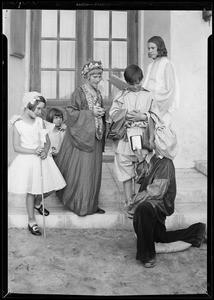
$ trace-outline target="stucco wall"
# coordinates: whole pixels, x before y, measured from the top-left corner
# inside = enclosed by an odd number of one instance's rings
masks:
[[[144,43],[144,55],[143,68],[145,72],[148,65],[148,64],[152,62],[152,61],[148,56],[147,45],[147,41],[153,36],[160,36],[163,38],[167,48],[169,54],[168,56],[170,60],[171,49],[170,48],[171,44],[170,43],[170,11],[152,10],[154,11],[148,10],[148,11],[144,11],[144,33],[143,37]]]
[[[30,26],[30,11],[27,11],[26,16],[26,42],[25,57],[22,59],[10,55],[10,10],[3,10],[3,34],[7,37],[8,45],[8,121],[13,115],[17,115],[21,113],[21,109],[22,103],[23,93],[29,91],[29,68],[30,64],[29,62]],[[8,163],[9,165],[16,155],[13,149],[12,140],[12,127],[8,131]]]
[[[208,38],[212,32],[212,27],[202,19],[202,11],[172,11],[170,18],[170,29],[171,59],[175,65],[180,83],[181,97],[181,101],[179,109],[174,115],[174,126],[177,132],[180,148],[179,153],[175,159],[175,166],[187,168],[190,167],[194,167],[196,160],[207,160],[207,75],[208,61],[207,52],[208,47],[207,42]]]
[[[173,115],[173,126],[177,133],[179,146],[179,152],[174,161],[176,168],[190,168],[195,166],[195,160],[207,160],[207,40],[212,31],[211,26],[202,19],[202,11],[141,11],[140,15],[141,23],[145,26],[140,32],[141,40],[139,53],[144,46],[144,58],[141,65],[145,72],[149,63],[151,63],[151,59],[148,59],[147,48],[147,40],[154,35],[159,35],[164,39],[168,52],[168,58],[172,60],[176,68],[178,77],[180,83],[181,101],[179,109]]]

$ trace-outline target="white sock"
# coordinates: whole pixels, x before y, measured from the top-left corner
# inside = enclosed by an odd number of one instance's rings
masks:
[[[32,228],[33,225],[37,225],[36,220],[29,220],[28,223]]]
[[[40,208],[41,204],[42,203],[39,204],[34,206],[34,207],[39,208]]]

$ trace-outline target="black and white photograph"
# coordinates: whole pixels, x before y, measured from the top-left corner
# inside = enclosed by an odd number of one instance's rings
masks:
[[[158,298],[182,296],[186,299],[201,296],[209,298],[213,293],[212,281],[213,263],[211,256],[213,241],[212,205],[213,195],[209,185],[213,179],[211,151],[213,118],[213,65],[212,2],[129,2],[94,2],[2,1],[2,87],[2,115],[4,119],[4,145],[2,164],[5,176],[2,182],[3,234],[2,242],[3,298],[26,297],[45,298],[86,296],[126,296],[131,298],[137,296]]]

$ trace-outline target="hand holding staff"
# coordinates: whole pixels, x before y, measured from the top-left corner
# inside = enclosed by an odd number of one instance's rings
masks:
[[[44,198],[43,183],[43,176],[42,163],[42,159],[40,156],[40,162],[41,178],[41,191],[42,199],[43,215],[43,222],[44,236],[45,240],[46,238],[45,222],[45,214],[44,210],[45,210],[44,202]],[[39,145],[41,148],[41,134],[39,131],[38,134]]]

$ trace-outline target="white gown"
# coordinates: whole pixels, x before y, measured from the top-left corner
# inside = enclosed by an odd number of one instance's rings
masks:
[[[155,59],[149,66],[143,81],[143,88],[147,89],[153,93],[155,99],[161,113],[162,119],[165,122],[166,126],[170,126],[171,122],[172,112],[176,110],[179,106],[180,102],[180,91],[179,82],[176,73],[175,68],[171,61],[164,57],[160,57],[162,58]]]
[[[34,154],[18,154],[10,166],[8,172],[8,190],[10,193],[21,194],[31,193],[32,194],[39,194],[61,189],[65,187],[66,183],[63,177],[54,161],[52,157],[48,155],[46,159],[42,159],[38,156]],[[16,121],[14,125],[17,129],[20,135],[21,145],[22,147],[30,149],[36,149],[39,145],[39,136],[38,132],[42,133],[41,134],[41,139],[44,143],[45,139],[45,135],[48,133],[48,129],[43,129],[42,120],[41,118],[37,117],[33,125],[28,124],[22,120]],[[43,184],[43,190],[41,189]]]

